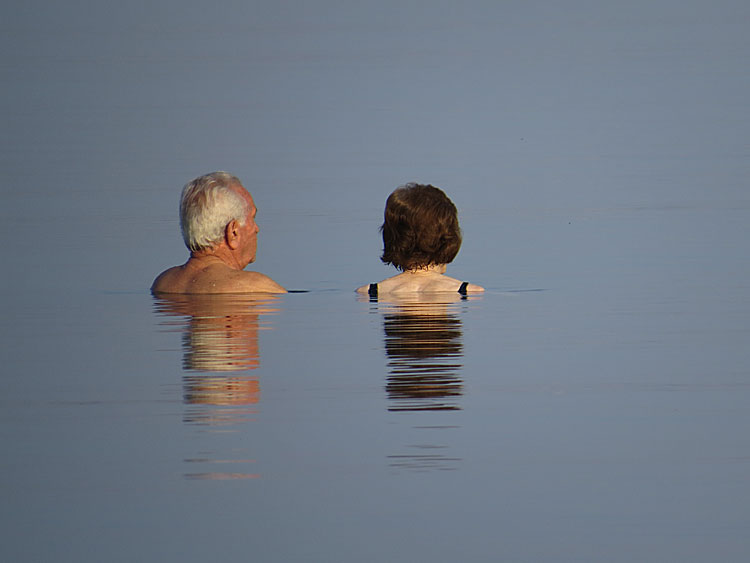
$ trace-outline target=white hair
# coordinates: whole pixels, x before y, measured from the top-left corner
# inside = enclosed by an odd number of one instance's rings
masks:
[[[221,242],[224,236],[226,226],[233,220],[237,220],[240,225],[244,225],[249,210],[247,201],[231,187],[241,185],[240,179],[226,172],[219,171],[204,175],[195,179],[184,186],[180,201],[180,223],[184,242],[191,252],[212,247]]]

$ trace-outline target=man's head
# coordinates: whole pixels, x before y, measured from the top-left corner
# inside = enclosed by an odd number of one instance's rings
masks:
[[[255,207],[252,199],[237,177],[225,172],[214,172],[197,178],[184,186],[180,202],[180,221],[183,238],[186,245],[192,252],[214,248],[225,241],[231,243],[232,229],[227,228],[233,226],[244,234],[247,244],[248,263],[255,259],[255,236],[257,228],[254,222]]]
[[[190,258],[182,265],[169,268],[156,277],[151,287],[153,294],[177,294],[270,293],[286,293],[285,289],[269,277],[257,272],[248,272],[243,269],[256,258],[258,227],[255,221],[257,211],[252,197],[241,184],[238,178],[225,172],[215,172],[197,178],[184,186],[179,207],[180,222],[184,241],[190,252]]]

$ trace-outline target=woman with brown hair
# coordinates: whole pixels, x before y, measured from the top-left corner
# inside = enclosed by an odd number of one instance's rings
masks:
[[[383,224],[381,228],[384,246],[382,261],[397,268],[401,273],[375,284],[364,285],[356,290],[360,293],[368,293],[372,296],[388,293],[401,294],[425,292],[457,292],[463,294],[485,291],[483,287],[446,276],[446,265],[454,259],[460,248],[462,240],[456,207],[443,191],[431,185],[410,183],[396,189],[387,199]]]

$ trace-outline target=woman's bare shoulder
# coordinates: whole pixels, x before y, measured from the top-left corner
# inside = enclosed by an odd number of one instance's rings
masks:
[[[470,283],[468,283],[466,288],[467,292],[484,292],[485,288],[476,284]]]
[[[458,279],[443,274],[434,276],[409,275],[404,273],[401,273],[377,282],[378,294],[411,294],[441,292],[458,292],[464,282]],[[471,283],[467,283],[466,292],[484,292],[484,287]],[[370,283],[356,288],[356,292],[363,294],[368,293],[370,289]]]
[[[363,286],[357,288],[354,292],[359,293],[364,294],[369,292],[371,283]]]

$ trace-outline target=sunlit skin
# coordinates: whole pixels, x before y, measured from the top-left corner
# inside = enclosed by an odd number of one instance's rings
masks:
[[[211,248],[193,251],[185,264],[168,269],[157,277],[150,289],[155,293],[213,294],[222,293],[249,293],[253,292],[286,293],[285,289],[269,277],[258,272],[244,271],[244,268],[256,259],[258,227],[255,221],[257,210],[251,196],[243,186],[236,184],[230,187],[249,202],[249,212],[244,225],[240,225],[239,221],[233,220],[225,226],[223,239]]]
[[[391,293],[395,295],[400,294],[442,292],[457,292],[462,281],[445,275],[446,269],[446,264],[439,264],[426,267],[407,270],[378,283],[378,295]],[[467,292],[484,292],[484,287],[469,283],[467,287]],[[358,293],[368,293],[369,285],[365,285],[356,289]]]

